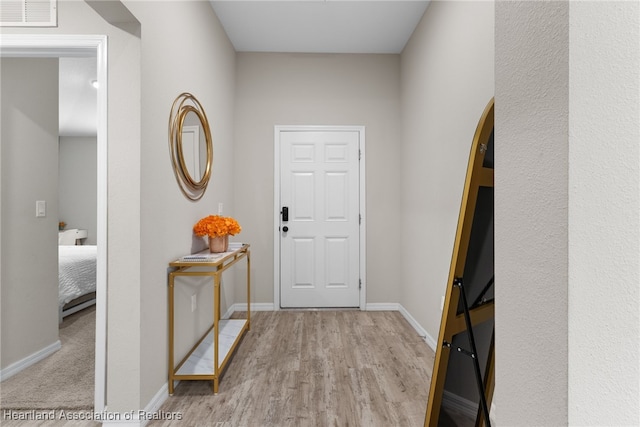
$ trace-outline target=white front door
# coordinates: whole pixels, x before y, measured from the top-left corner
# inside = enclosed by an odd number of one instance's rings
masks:
[[[360,303],[360,257],[359,244],[360,240],[359,155],[360,133],[356,131],[280,131],[280,307],[288,308],[358,307]]]

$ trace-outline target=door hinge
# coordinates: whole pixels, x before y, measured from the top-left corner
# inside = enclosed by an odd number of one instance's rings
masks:
[[[362,216],[363,215],[359,214],[359,222],[360,226],[362,222]]]
[[[361,160],[362,154],[362,152],[359,148],[358,153],[358,160]]]
[[[362,281],[363,280],[359,279],[359,289],[363,288],[362,287]]]

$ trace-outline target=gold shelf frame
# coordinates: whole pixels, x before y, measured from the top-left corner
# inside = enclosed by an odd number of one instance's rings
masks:
[[[217,395],[219,388],[219,379],[246,332],[250,331],[251,321],[251,276],[250,272],[251,266],[249,244],[243,244],[240,248],[224,255],[219,259],[211,262],[175,260],[168,265],[176,270],[169,272],[168,306],[169,316],[169,368],[168,372],[169,382],[169,396],[174,394],[174,380],[210,380],[213,384],[213,392]],[[212,325],[179,363],[175,365],[174,349],[175,341],[174,330],[175,318],[174,295],[176,278],[185,276],[208,276],[213,278],[214,292],[213,305],[214,309]],[[246,321],[236,337],[224,360],[219,364],[219,336],[221,319],[220,306],[220,289],[222,273],[243,259],[246,259],[247,267],[246,285],[247,297],[247,312]],[[196,349],[213,330],[213,372],[205,374],[178,374],[179,370],[192,355]]]

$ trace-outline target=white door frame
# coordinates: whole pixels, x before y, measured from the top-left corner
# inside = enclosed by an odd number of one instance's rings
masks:
[[[359,173],[359,204],[361,219],[359,238],[359,275],[361,282],[359,308],[364,311],[366,307],[366,212],[365,169],[365,126],[359,126],[288,125],[275,125],[274,130],[274,204],[273,208],[274,216],[273,230],[274,242],[274,310],[280,310],[280,214],[280,180],[280,136],[281,132],[294,131],[313,131],[317,132],[334,131],[354,131],[359,132],[359,148],[360,152]]]
[[[67,35],[45,34],[3,34],[0,38],[0,57],[21,57],[26,58],[55,57],[97,57],[97,80],[99,86],[97,90],[97,237],[96,298],[95,380],[94,405],[94,412],[104,412],[106,400],[106,340],[107,320],[106,316],[107,300],[107,167],[108,163],[107,152],[107,61],[108,55],[106,35]]]

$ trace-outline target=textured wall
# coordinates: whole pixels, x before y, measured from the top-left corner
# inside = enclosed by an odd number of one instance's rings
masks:
[[[640,425],[640,132],[640,4],[636,2],[576,2],[571,4],[570,35],[570,82],[569,233],[569,424],[585,426],[616,425]]]
[[[640,243],[640,45],[640,5],[636,2],[497,2],[496,13],[496,308],[496,393],[497,419],[501,425],[638,425],[640,421]]]
[[[568,211],[568,144],[569,96],[568,89],[569,67],[569,2],[496,2],[495,48],[496,91],[495,102],[495,254],[496,288],[496,381],[495,400],[498,423],[511,426],[562,425],[567,424],[567,317],[568,291],[567,287],[568,251],[567,235]]]

